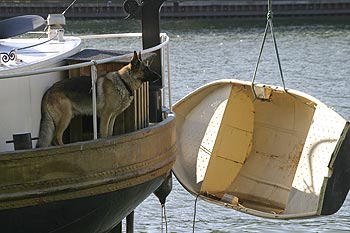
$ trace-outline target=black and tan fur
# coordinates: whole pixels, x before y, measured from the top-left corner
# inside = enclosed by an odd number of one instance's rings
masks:
[[[72,118],[77,115],[92,115],[91,79],[88,77],[77,77],[59,81],[47,90],[43,97],[41,107],[41,118],[39,134],[39,138],[37,143],[37,147],[45,147],[51,145],[63,145],[62,137]],[[133,99],[133,91],[139,88],[143,82],[150,81],[156,81],[161,77],[151,70],[141,59],[141,55],[135,52],[129,64],[117,71],[108,73],[104,76],[98,77],[96,85],[97,87],[97,113],[100,118],[100,136],[103,137],[111,136],[113,132],[113,128],[116,117],[126,109],[131,103]]]

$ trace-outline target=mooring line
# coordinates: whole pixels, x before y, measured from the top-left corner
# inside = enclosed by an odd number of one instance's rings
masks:
[[[193,233],[195,232],[195,223],[196,215],[197,203],[199,195],[197,195],[195,200],[194,209],[193,221],[192,230]]]
[[[162,212],[161,217],[161,232],[163,232],[163,224],[165,221],[165,232],[167,233],[168,231],[168,227],[166,213],[166,209],[165,204],[161,204],[162,208],[161,207]],[[164,218],[164,222],[163,220]]]

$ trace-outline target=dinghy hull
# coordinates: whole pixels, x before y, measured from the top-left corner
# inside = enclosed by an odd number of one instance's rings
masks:
[[[203,199],[247,213],[268,218],[301,218],[335,213],[341,206],[349,189],[349,182],[343,176],[348,177],[349,158],[349,123],[334,111],[313,97],[294,90],[285,91],[281,88],[255,84],[256,99],[250,83],[237,80],[220,80],[204,86],[179,101],[173,108],[177,115],[177,132],[179,155],[173,169],[176,176],[182,185],[194,195],[200,195]]]

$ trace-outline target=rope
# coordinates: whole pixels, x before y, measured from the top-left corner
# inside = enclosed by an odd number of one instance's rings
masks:
[[[280,59],[278,49],[276,40],[275,35],[273,30],[272,15],[269,21],[268,21],[270,25],[271,31],[271,35],[273,39],[273,42],[274,46],[277,59],[278,65],[280,76],[284,91],[287,92],[285,85],[285,84],[282,68]]]
[[[262,42],[259,53],[258,58],[255,69],[254,74],[252,79],[252,83],[251,85],[252,89],[255,99],[260,99],[257,96],[257,95],[254,88],[254,80],[255,82],[257,72],[261,58],[261,57],[263,50],[266,38],[268,27],[269,23],[267,22],[265,29],[265,30]]]
[[[22,50],[30,48],[44,44],[49,42],[53,40],[57,37],[57,33],[53,38],[47,40],[36,44],[30,45],[25,47],[17,48],[17,50]]]
[[[17,51],[23,50],[34,47],[50,42],[50,41],[55,39],[57,36],[56,34],[56,36],[48,40],[35,44],[34,44],[27,46],[19,48],[13,48],[9,53],[3,52],[0,53],[0,54],[4,56],[2,56],[2,62],[5,63],[9,62],[10,60],[13,61],[17,59]],[[40,37],[39,38],[40,40]]]
[[[163,204],[161,205],[162,209],[162,213],[161,217],[162,221],[161,226],[161,232],[163,232],[163,224],[165,221],[165,232],[168,232],[167,219],[166,215],[166,211],[165,204]],[[164,218],[164,222],[163,220]]]
[[[257,71],[260,63],[261,57],[265,43],[268,30],[270,27],[271,34],[273,41],[276,57],[277,59],[279,72],[284,91],[287,93],[281,64],[278,49],[276,40],[273,28],[273,24],[272,20],[273,16],[272,9],[272,5],[271,0],[268,0],[268,4],[267,21],[261,46],[260,49],[259,54],[254,73],[252,80],[251,88],[255,98],[263,100],[263,99],[258,97],[255,91],[254,86],[254,82],[256,78]]]
[[[97,100],[97,89],[96,85],[97,79],[97,63],[95,60],[91,60],[91,61],[93,64],[90,69],[91,74],[92,94],[92,98],[93,116],[93,138],[96,139],[97,139]]]
[[[315,108],[315,106],[309,103],[307,103],[301,100],[301,99],[287,91],[284,79],[281,63],[280,59],[276,40],[273,28],[273,24],[272,20],[273,16],[272,9],[272,4],[271,0],[268,0],[268,4],[267,21],[264,33],[262,42],[259,53],[258,58],[255,69],[251,84],[252,91],[255,99],[259,99],[264,101],[266,99],[260,98],[258,97],[255,90],[254,86],[254,82],[256,78],[258,68],[260,63],[261,57],[265,43],[268,30],[270,27],[271,35],[273,40],[274,48],[278,64],[278,66],[280,77],[282,84],[284,92],[288,94],[295,99],[305,105],[312,108]]]
[[[73,0],[69,6],[62,12],[62,15],[64,15],[68,9],[70,9],[77,0]]]
[[[197,203],[199,195],[197,195],[195,200],[194,209],[193,221],[192,230],[193,233],[195,232],[195,223],[196,215]]]

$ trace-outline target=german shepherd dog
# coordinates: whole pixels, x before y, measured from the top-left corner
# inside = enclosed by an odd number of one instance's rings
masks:
[[[92,115],[91,78],[87,77],[74,77],[76,78],[64,79],[56,83],[46,91],[42,99],[41,108],[41,118],[39,134],[39,138],[36,147],[45,147],[51,145],[63,145],[62,137],[72,118],[77,115]],[[135,50],[134,54],[129,64],[114,72],[110,72],[103,76],[97,78],[96,86],[97,94],[97,113],[100,118],[100,136],[104,138],[112,135],[116,117],[128,107],[129,107],[133,99],[133,92],[139,88],[143,82],[149,81],[153,82],[159,79],[159,75],[151,70],[141,59],[141,54],[137,55]]]

